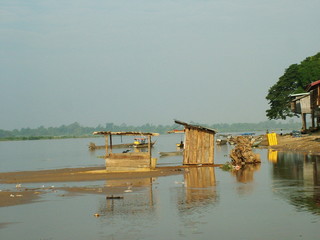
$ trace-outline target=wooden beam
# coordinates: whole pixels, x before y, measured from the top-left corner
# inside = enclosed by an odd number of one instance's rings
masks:
[[[315,126],[315,117],[314,110],[312,110],[311,117],[311,121],[312,127],[314,130]]]
[[[106,150],[106,155],[107,157],[109,153],[108,152],[108,135],[106,135],[105,138],[105,144],[106,148],[105,146]]]
[[[142,132],[118,132],[102,131],[97,131],[92,133],[94,134],[92,135],[122,135],[137,136],[141,135],[142,136],[159,136],[159,133]]]
[[[206,127],[201,126],[197,125],[193,125],[177,120],[175,120],[175,123],[182,125],[186,128],[184,129],[197,129],[195,130],[206,132],[215,134],[216,132],[217,134],[217,130],[208,128]]]
[[[110,151],[112,154],[112,135],[109,135],[110,139]]]
[[[151,154],[151,136],[148,136],[148,147],[149,161],[151,167],[151,157],[152,159]]]
[[[307,127],[306,126],[306,113],[302,113],[302,130],[304,130],[305,131]]]

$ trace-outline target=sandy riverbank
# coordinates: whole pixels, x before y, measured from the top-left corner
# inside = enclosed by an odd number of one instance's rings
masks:
[[[260,146],[262,148],[266,148],[281,151],[289,151],[302,152],[310,154],[320,154],[320,133],[318,132],[308,135],[310,134],[305,134],[300,137],[294,137],[290,135],[285,135],[283,136],[277,135],[278,144],[273,146],[269,146],[268,143],[267,139],[264,135],[264,139]]]
[[[66,182],[80,182],[104,180],[130,179],[153,178],[177,174],[181,174],[186,166],[177,166],[173,167],[159,167],[156,169],[151,171],[137,172],[120,172],[116,173],[112,172],[107,172],[104,167],[73,168],[36,171],[32,171],[10,172],[0,173],[0,183],[5,184],[16,184],[17,186],[15,190],[8,190],[2,189],[0,192],[0,207],[20,204],[29,203],[38,199],[42,193],[46,193],[51,191],[64,190],[73,193],[77,192],[86,193],[110,193],[107,188],[102,191],[94,190],[89,192],[87,188],[82,189],[66,188],[61,189],[53,187],[33,188],[24,188],[25,183],[43,183]],[[214,167],[219,165],[209,165]]]
[[[103,180],[118,179],[123,179],[155,177],[165,176],[169,175],[178,174],[185,168],[190,168],[194,166],[169,166],[167,167],[158,167],[155,169],[150,171],[134,172],[110,172],[106,171],[105,167],[96,167],[74,168],[70,168],[49,170],[31,171],[9,172],[0,173],[0,183],[7,184],[37,183],[54,182],[68,182],[91,181]],[[213,165],[202,165],[205,166],[211,166],[216,167],[221,165]],[[198,165],[193,167],[199,167]]]

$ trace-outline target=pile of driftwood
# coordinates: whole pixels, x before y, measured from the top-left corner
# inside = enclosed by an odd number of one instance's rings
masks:
[[[232,164],[237,165],[239,165],[249,163],[260,163],[261,161],[260,159],[260,155],[255,153],[252,151],[252,147],[253,141],[249,137],[243,136],[239,136],[235,138],[234,139],[236,146],[231,150],[230,155],[230,156],[232,160]]]

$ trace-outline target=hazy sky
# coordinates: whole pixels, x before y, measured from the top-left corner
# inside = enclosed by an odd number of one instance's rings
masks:
[[[95,126],[109,122],[139,125],[147,123],[160,124],[173,124],[173,118],[188,122],[208,123],[258,122],[266,120],[265,112],[269,105],[265,98],[269,89],[291,64],[299,63],[307,57],[320,52],[319,10],[320,0],[114,0],[0,0],[0,129],[10,129],[28,127],[34,128],[42,125],[46,127],[72,123],[76,121],[85,126]]]

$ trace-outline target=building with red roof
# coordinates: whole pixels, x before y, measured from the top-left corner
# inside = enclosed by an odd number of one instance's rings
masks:
[[[305,91],[306,89],[306,93],[294,94],[290,95],[291,99],[292,97],[291,104],[291,109],[294,113],[301,114],[302,118],[302,131],[306,131],[307,128],[306,123],[306,114],[311,114],[311,130],[314,129],[319,128],[320,124],[320,80],[318,80],[313,82],[306,86]]]

